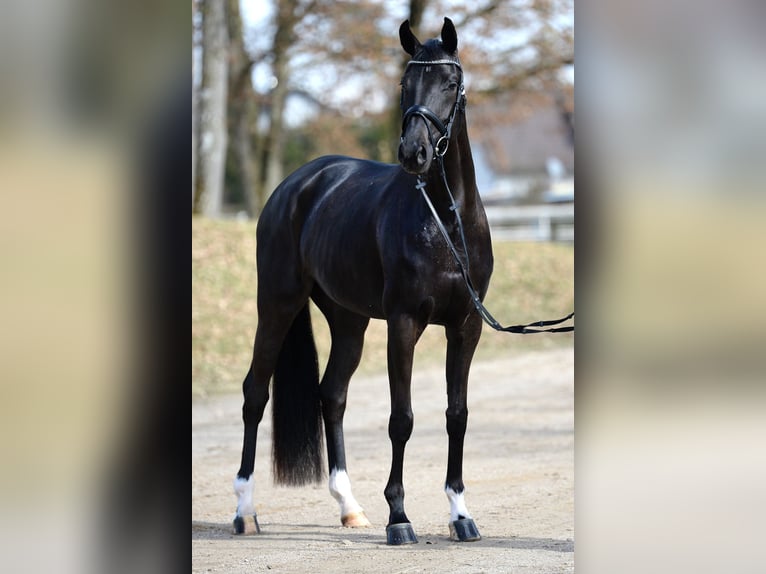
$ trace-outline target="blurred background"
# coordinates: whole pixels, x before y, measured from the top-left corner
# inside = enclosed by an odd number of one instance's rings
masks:
[[[398,84],[408,57],[399,46],[398,27],[406,18],[423,41],[439,33],[444,15],[449,15],[459,31],[459,52],[466,71],[466,88],[470,97],[469,118],[480,187],[485,197],[539,203],[545,194],[571,200],[573,191],[573,9],[571,0],[532,2],[525,0],[477,3],[433,0],[382,2],[229,0],[225,2],[194,2],[194,70],[193,211],[214,217],[229,213],[255,219],[269,194],[287,174],[316,156],[337,153],[395,163],[401,119]]]
[[[766,16],[765,3],[736,0],[732,2],[702,1],[595,2],[584,0],[577,5],[577,63],[578,158],[587,160],[578,170],[578,330],[576,377],[576,510],[578,569],[589,572],[755,572],[763,566],[758,548],[766,504],[766,410],[766,272],[763,248],[766,243],[766,37],[759,29]]]

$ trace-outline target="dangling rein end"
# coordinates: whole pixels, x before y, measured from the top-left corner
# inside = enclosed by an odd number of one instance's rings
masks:
[[[574,332],[574,325],[569,326],[552,328],[543,328],[560,324],[574,317],[574,312],[559,320],[543,320],[523,325],[518,325],[503,327],[491,314],[483,304],[479,295],[473,285],[465,265],[451,240],[445,227],[438,215],[426,191],[426,183],[418,176],[418,182],[415,188],[419,189],[430,210],[440,232],[447,244],[460,270],[477,312],[488,325],[497,331],[520,334]],[[455,213],[457,223],[459,228],[464,250],[467,257],[468,251],[463,232],[461,219],[457,210],[457,206],[448,185],[441,158],[439,156],[443,181],[452,202],[450,209]]]
[[[467,274],[463,274],[472,297],[475,308],[484,321],[486,323],[496,331],[519,334],[574,332],[574,325],[551,328],[545,328],[565,322],[573,318],[575,313],[573,312],[560,319],[554,320],[542,320],[526,324],[509,326],[504,327],[494,318],[483,304],[475,290],[471,284]]]
[[[554,328],[542,328],[562,323],[573,318],[575,313],[573,312],[565,317],[557,320],[541,321],[530,323],[526,325],[520,325],[504,327],[488,322],[492,327],[499,331],[522,334],[527,334],[549,332],[574,332],[574,325]]]

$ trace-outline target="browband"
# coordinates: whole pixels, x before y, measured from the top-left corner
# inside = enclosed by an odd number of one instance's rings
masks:
[[[426,61],[416,60],[411,60],[407,63],[407,67],[412,64],[419,65],[428,65],[451,64],[456,65],[457,67],[463,69],[459,61],[452,60],[446,59],[441,59],[439,60]]]

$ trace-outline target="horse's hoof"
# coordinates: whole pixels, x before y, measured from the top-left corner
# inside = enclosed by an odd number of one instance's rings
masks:
[[[363,527],[367,527],[372,526],[370,522],[363,511],[359,511],[361,512],[351,513],[341,518],[342,525],[345,527],[358,528]]]
[[[256,515],[237,516],[234,518],[233,525],[234,533],[240,535],[245,535],[260,534],[261,530]]]
[[[386,526],[387,542],[388,545],[395,545],[414,544],[419,542],[410,523],[399,523]]]
[[[469,518],[463,518],[449,523],[450,539],[454,541],[461,541],[465,542],[472,541],[477,541],[481,539],[481,536],[473,519]]]

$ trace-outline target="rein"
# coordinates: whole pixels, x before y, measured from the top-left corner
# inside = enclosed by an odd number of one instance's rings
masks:
[[[459,268],[474,305],[481,318],[491,327],[497,331],[520,334],[527,334],[547,332],[574,332],[574,326],[547,328],[564,322],[574,317],[574,311],[562,319],[552,320],[543,320],[521,325],[503,326],[495,319],[484,305],[470,278],[469,271],[470,266],[468,250],[463,227],[457,204],[448,183],[444,163],[444,156],[448,148],[451,135],[451,129],[458,110],[464,110],[466,101],[462,78],[456,101],[446,125],[427,107],[420,105],[413,105],[403,114],[402,127],[403,132],[410,118],[416,115],[433,124],[442,136],[434,143],[429,129],[428,134],[440,169],[440,173],[451,203],[450,211],[454,212],[459,231],[465,258],[464,262],[449,235],[426,191],[426,182],[418,175],[416,187],[421,193],[433,216],[439,230],[446,242]],[[412,60],[407,65],[424,65],[447,64],[455,65],[462,71],[459,61],[447,60],[423,61]]]
[[[450,210],[456,214],[456,219],[460,233],[466,260],[465,265],[459,254],[425,189],[427,184],[418,175],[418,182],[415,188],[420,190],[433,216],[438,228],[445,240],[459,268],[474,305],[481,318],[491,327],[497,331],[521,334],[528,334],[546,332],[574,332],[574,326],[550,328],[544,328],[562,323],[574,317],[574,311],[562,319],[552,320],[543,320],[521,325],[503,326],[494,318],[482,302],[480,297],[473,285],[468,272],[468,252],[462,224],[455,201],[448,186],[442,156],[438,157],[443,181],[451,200]]]

